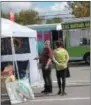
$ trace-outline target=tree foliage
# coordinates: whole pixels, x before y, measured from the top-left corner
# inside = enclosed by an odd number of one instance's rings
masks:
[[[80,17],[89,17],[90,15],[90,1],[74,1],[72,2],[68,2],[69,7],[72,9],[72,13],[75,17],[79,18]]]
[[[21,11],[19,14],[19,18],[22,24],[23,22],[24,25],[29,24],[39,24],[43,21],[42,20],[39,16],[39,13],[36,11],[32,10],[28,10],[26,11]]]
[[[1,11],[1,17],[9,19],[9,13],[5,13]]]
[[[15,21],[20,24],[24,25],[35,24],[39,24],[43,21],[42,20],[39,16],[39,13],[37,11],[33,10],[29,10],[23,11],[23,10],[18,13],[15,13]],[[1,15],[1,17],[9,19],[9,13],[6,13],[2,12]]]
[[[57,18],[48,19],[46,23],[48,24],[59,23],[61,22],[61,19],[59,17]]]
[[[40,24],[44,22],[46,23],[47,24],[60,23],[61,21],[62,20],[58,17],[55,17],[51,19],[47,19],[46,22],[44,21],[45,19],[44,18],[46,17],[40,17],[38,12],[34,10],[23,10],[18,13],[15,13],[15,22],[16,22],[23,25],[29,25],[36,24]],[[1,17],[9,19],[10,15],[9,17],[9,11],[8,13],[2,12],[1,13]]]

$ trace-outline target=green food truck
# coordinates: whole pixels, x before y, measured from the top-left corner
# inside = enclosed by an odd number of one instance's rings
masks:
[[[66,47],[67,51],[68,51],[70,56],[70,60],[83,60],[88,64],[90,64],[90,18],[74,18],[72,19],[67,19],[63,20],[62,27],[63,32],[64,40]]]
[[[70,61],[82,60],[86,62],[88,64],[90,64],[90,18],[88,17],[84,18],[77,18],[63,19],[62,23],[52,24],[35,25],[28,25],[27,27],[31,28],[35,30],[37,30],[38,34],[37,33],[38,49],[39,54],[41,53],[44,45],[45,40],[50,40],[51,42],[51,46],[54,50],[55,46],[55,41],[59,39],[62,39],[64,43],[65,47],[69,53],[70,57]]]

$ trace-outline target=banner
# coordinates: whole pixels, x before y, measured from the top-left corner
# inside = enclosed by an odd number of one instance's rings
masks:
[[[51,38],[51,32],[49,31],[45,31],[44,34],[44,41],[52,39]]]
[[[15,16],[13,11],[10,11],[10,20],[14,22],[15,20]]]
[[[90,21],[86,21],[84,22],[80,22],[68,23],[63,23],[62,26],[63,31],[64,30],[69,29],[73,29],[86,28],[90,28]]]
[[[37,41],[42,41],[43,40],[42,37],[42,32],[38,31],[37,34]]]
[[[29,99],[34,99],[34,95],[31,87],[29,84],[28,80],[26,79],[22,79],[24,80],[19,80],[15,82],[6,82],[6,87],[8,94],[10,98],[11,104],[16,104],[20,103],[25,102]]]

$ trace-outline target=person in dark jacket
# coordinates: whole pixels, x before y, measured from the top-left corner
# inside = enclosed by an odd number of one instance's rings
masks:
[[[45,42],[45,47],[44,47],[42,52],[39,58],[40,62],[42,66],[42,71],[44,82],[44,91],[43,89],[42,93],[52,93],[52,84],[51,75],[51,71],[52,57],[52,50],[50,46],[50,41],[48,40],[46,41]],[[35,59],[36,59],[36,58],[35,57]]]

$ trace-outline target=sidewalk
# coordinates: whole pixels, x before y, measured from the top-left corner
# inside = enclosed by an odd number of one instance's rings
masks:
[[[60,102],[62,102],[64,100],[65,101],[69,101],[70,98],[70,102],[74,97],[75,100],[79,99],[77,100],[82,99],[84,100],[86,97],[87,99],[91,97],[89,97],[89,93],[90,87],[88,86],[80,86],[78,87],[73,88],[75,87],[69,87],[71,88],[67,87],[66,90],[67,93],[69,93],[65,96],[57,95],[58,87],[53,87],[53,93],[52,94],[48,94],[44,95],[46,94],[41,94],[41,88],[37,89],[39,88],[36,89],[32,89],[34,90],[35,97],[35,100],[30,100],[32,99],[28,100],[26,101],[28,102],[19,103],[21,104],[15,104],[18,105],[31,105],[29,104],[34,105],[41,105],[39,104],[43,105],[46,105],[46,101],[47,102],[51,101],[51,104],[52,102],[56,102],[56,100],[59,104],[57,105],[60,105]],[[4,98],[0,101],[4,104],[1,105],[11,105],[9,99],[10,98],[6,95],[3,95],[2,98]],[[54,103],[52,104],[54,105],[56,105]],[[72,105],[74,105],[73,103]]]
[[[71,77],[66,79],[66,86],[68,87],[83,86],[89,86],[90,84],[90,67],[88,66],[84,66],[78,67],[79,66],[75,67],[70,67],[69,70],[70,68],[70,73]],[[52,69],[52,75],[51,73],[52,77],[53,85],[55,87],[57,87],[57,83],[55,69]],[[1,78],[1,86],[2,84],[1,88],[2,92],[1,94],[6,94],[7,93],[5,87],[5,82],[4,84],[5,78]],[[42,82],[42,86],[41,84],[39,87],[36,88],[42,88],[43,86],[43,84]],[[39,68],[39,70],[41,74],[41,70]],[[43,82],[42,75],[41,77],[41,78]]]

